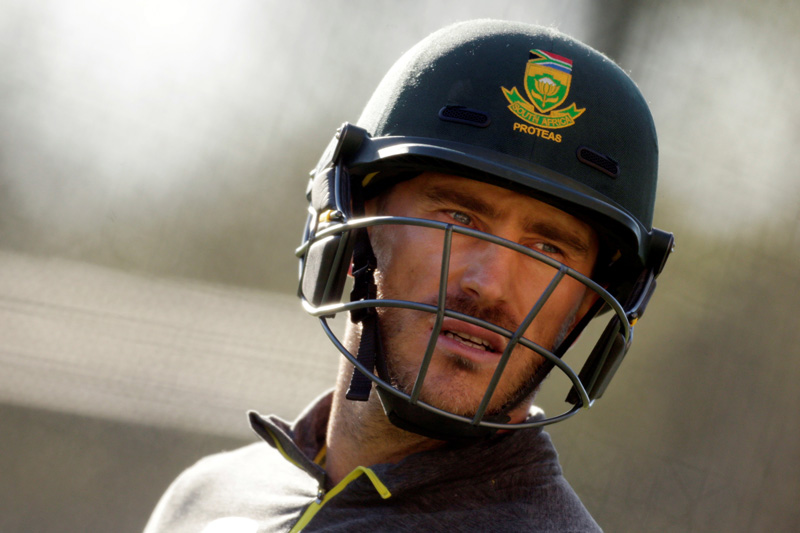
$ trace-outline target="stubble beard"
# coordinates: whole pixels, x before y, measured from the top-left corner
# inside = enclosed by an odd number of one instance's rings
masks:
[[[432,356],[446,369],[447,377],[427,377],[419,399],[430,405],[461,416],[473,417],[488,385],[488,377],[482,389],[475,391],[475,383],[480,382],[477,375],[481,367],[473,361],[457,354],[436,352]],[[406,348],[402,346],[404,339],[412,339],[432,324],[433,314],[399,308],[381,308],[379,312],[380,333],[389,380],[394,387],[407,394],[411,393],[419,371],[419,364],[404,362],[400,356]],[[526,365],[512,376],[507,368],[484,416],[490,418],[502,415],[532,400],[541,384],[555,364],[524,346],[518,345],[514,349],[510,360],[521,358],[527,359]],[[447,299],[446,308],[470,316],[481,319],[514,332],[518,326],[501,310],[496,308],[480,308],[471,300],[465,297],[452,297]],[[573,326],[577,308],[569,316],[548,348],[559,345]],[[511,384],[505,383],[510,378],[515,381]],[[508,392],[500,391],[500,385]],[[428,302],[435,306],[437,302]]]

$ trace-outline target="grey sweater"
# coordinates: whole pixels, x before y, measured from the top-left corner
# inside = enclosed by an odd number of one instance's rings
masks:
[[[345,480],[325,492],[325,471],[312,460],[323,446],[331,398],[329,394],[313,404],[292,426],[279,419],[250,413],[252,427],[266,441],[203,459],[175,480],[156,508],[144,533],[169,532],[322,532],[516,532],[525,531],[558,532],[598,532],[599,528],[562,475],[549,435],[538,429],[520,430],[463,446],[454,445],[411,455],[397,464],[380,464],[354,470]]]

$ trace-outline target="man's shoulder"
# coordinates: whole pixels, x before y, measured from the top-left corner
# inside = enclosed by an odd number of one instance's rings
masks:
[[[545,531],[600,531],[599,527],[563,474],[558,458],[558,454],[548,433],[544,431],[524,430],[517,435],[517,439],[510,445],[514,458],[507,466],[508,483],[505,485],[507,502],[515,502],[514,510],[508,514],[535,524],[535,529]]]
[[[234,450],[217,453],[201,459],[178,476],[164,494],[153,513],[146,532],[200,530],[202,525],[224,516],[250,516],[253,509],[259,505],[258,499],[268,498],[274,501],[274,505],[287,505],[284,499],[313,494],[315,483],[311,478],[285,461],[276,449],[264,442],[258,442]]]
[[[221,477],[240,469],[245,469],[248,464],[270,462],[270,454],[275,451],[264,442],[255,442],[236,449],[222,451],[203,457],[187,468],[174,480],[173,485],[179,485],[215,482]]]
[[[264,483],[265,478],[273,477],[285,470],[289,472],[295,471],[276,448],[264,442],[260,441],[232,450],[217,453],[204,457],[182,472],[173,483],[174,490],[189,490],[194,493],[205,489],[215,491],[237,489],[249,489],[256,488]]]
[[[197,461],[189,470],[195,470],[199,472],[209,472],[221,469],[234,468],[240,465],[252,463],[254,461],[258,462],[269,461],[276,450],[263,441],[257,441],[232,450],[224,450],[204,457]]]

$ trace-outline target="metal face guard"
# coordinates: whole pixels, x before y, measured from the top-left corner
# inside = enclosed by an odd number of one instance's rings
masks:
[[[590,406],[602,393],[631,342],[633,330],[623,305],[603,287],[591,279],[544,254],[508,240],[469,228],[442,222],[415,218],[381,216],[359,218],[348,221],[333,221],[312,235],[308,235],[296,254],[303,260],[317,244],[336,240],[349,241],[357,230],[384,225],[405,225],[436,229],[442,231],[442,252],[437,305],[405,300],[372,298],[349,302],[333,301],[330,297],[320,302],[311,294],[300,294],[303,306],[308,313],[319,318],[324,331],[334,345],[354,366],[377,386],[388,415],[399,410],[388,406],[386,402],[409,406],[416,412],[425,411],[424,418],[430,419],[419,432],[439,439],[454,435],[470,437],[501,429],[517,429],[541,426],[563,420]],[[447,284],[450,265],[453,234],[464,235],[510,249],[552,267],[555,273],[515,330],[510,330],[479,318],[446,308]],[[434,325],[411,392],[400,391],[385,379],[360,363],[356,356],[347,349],[332,331],[327,319],[341,313],[357,311],[369,308],[401,308],[435,315]],[[456,414],[424,402],[420,396],[445,318],[452,318],[484,329],[506,338],[508,342],[499,359],[486,391],[472,416]],[[561,358],[580,330],[570,334],[564,342],[550,350],[526,338],[524,334],[558,287],[567,278],[572,278],[594,292],[611,311],[609,325],[578,374]],[[572,405],[562,413],[554,416],[512,424],[487,414],[487,409],[516,345],[521,345],[538,354],[565,374],[571,384],[567,400]],[[574,328],[582,330],[588,319]],[[590,314],[597,312],[598,304]]]

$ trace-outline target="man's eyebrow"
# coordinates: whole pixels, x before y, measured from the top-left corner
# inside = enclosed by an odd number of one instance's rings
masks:
[[[579,234],[564,227],[558,224],[554,224],[547,221],[540,221],[529,221],[524,228],[526,232],[540,235],[547,239],[555,241],[566,247],[570,248],[575,252],[581,254],[585,254],[589,252],[590,248],[589,235],[585,238]]]
[[[522,230],[527,233],[539,235],[547,239],[552,240],[580,254],[588,253],[591,246],[590,236],[584,237],[577,233],[566,228],[562,225],[545,220],[537,220],[527,219]],[[476,196],[450,187],[431,186],[425,190],[425,194],[428,199],[439,204],[454,204],[472,212],[488,217],[500,217],[504,212]]]
[[[451,187],[441,187],[435,185],[425,189],[425,194],[428,199],[436,203],[443,204],[455,204],[473,212],[490,217],[496,217],[501,216],[502,212],[476,196],[463,192]]]

